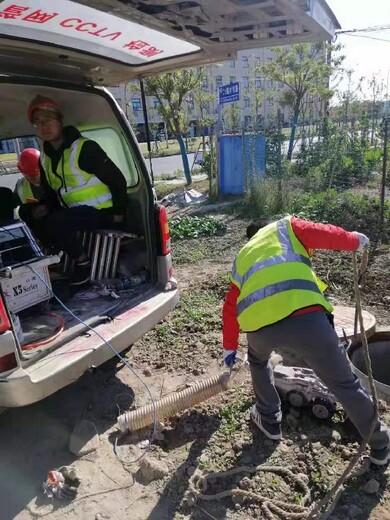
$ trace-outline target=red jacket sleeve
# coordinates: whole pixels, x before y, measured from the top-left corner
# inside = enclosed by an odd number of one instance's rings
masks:
[[[332,250],[355,251],[359,248],[359,239],[354,233],[346,231],[343,229],[334,225],[314,223],[293,217],[291,221],[293,232],[306,249],[325,249]]]
[[[237,300],[240,293],[239,289],[235,285],[231,283],[230,288],[225,300],[222,313],[222,324],[223,344],[223,348],[227,350],[237,350],[239,337],[239,325],[237,319]]]

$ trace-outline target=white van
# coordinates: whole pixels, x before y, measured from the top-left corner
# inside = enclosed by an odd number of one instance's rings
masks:
[[[65,124],[75,125],[83,135],[98,142],[126,177],[128,198],[127,227],[120,237],[108,229],[87,237],[80,233],[79,240],[90,241],[97,274],[117,280],[134,280],[127,288],[91,299],[76,293],[65,298],[69,309],[88,325],[93,327],[120,352],[129,347],[164,317],[178,303],[178,291],[173,278],[168,225],[165,209],[157,204],[150,176],[129,124],[119,106],[104,87],[180,67],[233,59],[237,50],[330,38],[339,24],[324,0],[234,0],[185,2],[168,0],[93,0],[89,1],[49,0],[1,0],[0,5],[0,141],[31,137],[33,130],[27,118],[27,106],[36,95],[46,96],[56,101],[65,111]],[[98,366],[112,357],[113,353],[104,342],[53,301],[50,287],[56,288],[54,265],[61,261],[58,256],[44,256],[25,224],[15,221],[1,224],[0,233],[0,407],[19,407],[38,401],[76,380],[91,366]],[[50,328],[50,342],[44,336]],[[117,254],[115,266],[112,262],[115,250]]]

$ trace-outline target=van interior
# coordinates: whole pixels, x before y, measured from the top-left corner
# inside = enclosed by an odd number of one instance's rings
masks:
[[[3,145],[0,156],[0,163],[5,158],[12,163],[12,154],[4,155],[10,148],[12,142],[23,143],[23,147],[34,145],[34,129],[27,118],[27,106],[37,94],[54,99],[64,111],[64,124],[76,126],[82,134],[98,143],[122,172],[127,182],[128,204],[125,225],[121,233],[106,231],[100,236],[79,232],[76,239],[83,240],[95,262],[95,279],[86,287],[71,289],[68,280],[73,265],[66,256],[49,256],[45,265],[45,251],[41,252],[33,245],[34,239],[25,228],[8,226],[9,222],[0,222],[0,254],[3,259],[0,270],[0,280],[3,296],[11,316],[15,332],[19,340],[21,360],[28,364],[85,332],[85,328],[53,298],[43,297],[42,301],[13,312],[16,303],[6,295],[16,295],[18,278],[7,279],[7,268],[22,264],[15,250],[15,243],[25,250],[23,257],[38,274],[31,270],[31,278],[24,278],[33,284],[40,273],[70,310],[84,322],[91,326],[104,320],[110,320],[120,313],[138,304],[149,290],[157,283],[157,243],[152,223],[155,218],[153,192],[150,183],[146,182],[148,174],[140,158],[140,153],[130,130],[123,127],[125,120],[120,117],[120,110],[111,96],[103,89],[93,89],[69,85],[59,87],[5,82],[0,84],[0,141]],[[115,248],[118,257],[114,263]],[[16,167],[16,152],[13,166]],[[10,177],[5,174],[2,179]]]

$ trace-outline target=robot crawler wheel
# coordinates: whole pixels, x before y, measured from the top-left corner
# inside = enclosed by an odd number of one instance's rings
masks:
[[[288,403],[292,406],[296,408],[300,408],[307,405],[308,404],[308,400],[307,399],[303,393],[298,391],[293,390],[289,392],[288,392],[286,396],[286,399]]]
[[[311,410],[313,415],[319,419],[323,420],[327,419],[331,417],[335,411],[333,404],[328,400],[324,398],[319,397],[315,398],[311,404]]]

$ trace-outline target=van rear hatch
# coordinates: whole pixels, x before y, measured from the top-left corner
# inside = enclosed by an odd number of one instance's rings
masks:
[[[199,0],[186,2],[170,0],[55,0],[22,0],[15,4],[14,0],[1,0],[0,5],[0,34],[1,42],[0,59],[3,73],[20,73],[26,75],[63,79],[109,86],[145,75],[158,73],[185,66],[190,67],[234,58],[237,51],[245,49],[291,44],[306,41],[325,40],[331,38],[340,26],[325,0]]]
[[[104,316],[96,316],[91,320],[86,320],[99,335],[89,331],[74,320],[68,324],[64,339],[59,338],[61,345],[53,345],[50,350],[32,363],[24,363],[5,378],[0,377],[0,407],[16,407],[28,405],[44,398],[79,378],[89,368],[102,364],[113,356],[113,351],[104,343],[103,338],[118,351],[122,351],[137,341],[157,323],[167,315],[178,302],[178,291],[166,292],[151,286],[140,294],[138,299],[134,298],[129,308],[122,306],[113,312],[113,318],[108,321]]]

